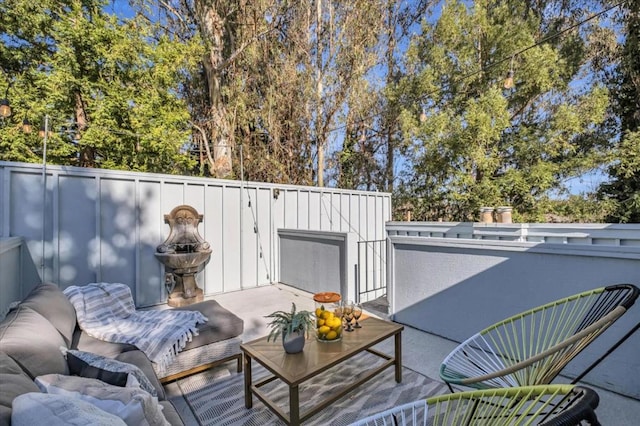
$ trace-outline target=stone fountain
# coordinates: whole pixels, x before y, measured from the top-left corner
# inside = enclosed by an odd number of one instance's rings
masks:
[[[179,307],[203,301],[203,290],[197,286],[196,274],[200,272],[209,260],[212,252],[209,243],[202,238],[198,231],[198,226],[204,216],[198,213],[196,209],[188,205],[181,205],[174,208],[169,214],[164,216],[164,220],[170,227],[170,234],[164,242],[157,247],[155,256],[165,267],[165,285],[169,295],[167,305],[174,307]]]

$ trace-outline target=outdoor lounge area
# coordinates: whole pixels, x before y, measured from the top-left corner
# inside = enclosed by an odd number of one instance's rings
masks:
[[[640,426],[640,1],[577,1],[199,0],[0,0],[0,426],[409,426]]]
[[[155,367],[143,353],[120,343],[113,357],[140,367],[162,398],[163,413],[173,413],[171,424],[201,425],[232,424],[282,424],[276,409],[266,406],[263,396],[295,424],[348,424],[413,401],[452,393],[441,376],[443,364],[459,345],[484,328],[532,308],[584,293],[585,300],[599,300],[597,289],[611,284],[640,284],[640,229],[635,225],[575,225],[390,222],[390,195],[386,194],[117,172],[50,167],[44,183],[40,166],[0,162],[0,225],[0,290],[3,316],[12,304],[28,297],[42,277],[53,285],[44,300],[50,301],[74,286],[86,287],[90,283],[122,283],[136,312],[189,310],[201,312],[209,319],[196,340],[208,339],[206,345],[192,343],[171,374]],[[341,293],[345,299],[362,301],[366,309],[361,329],[343,333],[342,343],[320,343],[310,334],[301,357],[306,363],[302,369],[299,354],[285,355],[280,342],[265,343],[270,313],[296,308],[315,312],[318,306],[312,295],[324,291]],[[550,381],[554,384],[568,384],[640,322],[640,307],[630,286],[630,293],[613,296],[577,327],[556,311],[547,317],[555,336],[563,324],[567,334],[594,340],[577,355],[571,353]],[[577,383],[596,392],[600,401],[594,411],[601,424],[635,425],[640,415],[639,333],[634,333]],[[177,206],[195,205],[185,219],[198,220],[198,226],[184,228],[193,239],[187,254],[206,252],[210,257],[201,270],[173,273],[155,257],[159,248],[172,232],[168,220],[180,223]],[[21,323],[38,332],[31,319],[45,317],[61,335],[51,354],[61,345],[76,351],[81,345],[74,335],[83,336],[72,310],[52,309],[55,304],[30,301],[22,310],[32,315]],[[266,379],[265,365],[282,378],[297,370],[303,372],[285,387],[277,380]],[[11,366],[2,383],[19,375],[26,358]],[[47,191],[37,196],[24,196],[27,188],[37,188],[39,183]],[[449,381],[456,393],[472,389],[465,384]],[[84,336],[81,343],[106,348]],[[340,391],[353,383],[359,385],[348,393]],[[10,407],[12,399],[2,398],[3,407]],[[376,372],[365,383],[363,374]],[[579,317],[572,308],[571,321]],[[300,411],[292,415],[293,403]],[[535,319],[527,327],[542,323]],[[569,394],[568,387],[556,387]]]
[[[396,384],[393,380],[393,371],[389,370],[362,387],[351,392],[333,406],[325,409],[303,424],[348,424],[355,419],[341,416],[342,411],[362,419],[367,414],[389,409],[396,405],[407,403],[410,398],[423,398],[449,394],[449,390],[438,378],[442,360],[457,346],[455,342],[409,327],[404,327],[402,338],[403,384]],[[259,402],[255,401],[253,409],[245,409],[242,392],[234,392],[242,389],[242,373],[237,371],[235,362],[231,361],[196,375],[164,384],[165,397],[174,407],[185,425],[216,424],[223,422],[263,422],[260,424],[282,424],[278,418]],[[314,310],[315,304],[311,294],[283,284],[274,285],[224,294],[213,298],[222,306],[238,314],[246,326],[242,335],[242,341],[251,341],[268,333],[266,314],[294,303],[301,309]],[[630,398],[587,384],[592,389],[596,391],[600,400],[596,413],[601,424],[633,425],[640,412],[640,401]],[[382,352],[393,353],[393,341],[385,341],[375,347]],[[339,388],[353,378],[337,376],[329,387]],[[365,315],[384,316],[381,312],[367,311]],[[561,377],[555,382],[566,383],[569,378]],[[403,390],[397,393],[389,390],[397,386]],[[341,375],[344,371],[331,370],[333,374]],[[318,391],[318,385],[311,385],[311,391]],[[357,370],[363,366],[354,361]],[[265,371],[258,371],[256,375],[261,376]],[[416,395],[411,394],[412,389],[416,391]],[[366,319],[362,324],[367,327]],[[353,407],[358,407],[355,413]]]

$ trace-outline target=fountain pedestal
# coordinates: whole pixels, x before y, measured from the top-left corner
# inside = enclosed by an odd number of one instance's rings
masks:
[[[196,273],[183,273],[179,271],[175,271],[171,272],[165,273],[165,284],[168,294],[168,298],[167,302],[169,306],[176,307],[181,307],[200,302],[204,300],[204,295],[203,290],[198,287],[195,277]]]
[[[168,295],[167,303],[173,307],[180,307],[199,302],[204,301],[204,294],[202,289],[197,286],[196,275],[204,268],[204,262],[202,258],[210,258],[211,250],[205,252],[195,253],[178,253],[168,256],[160,253],[156,253],[156,257],[165,265],[165,285]],[[183,267],[180,265],[198,263],[198,266],[190,267]]]
[[[203,217],[192,206],[182,205],[173,209],[169,215],[164,215],[165,223],[169,224],[171,230],[169,236],[165,242],[157,247],[155,256],[165,267],[165,284],[168,294],[167,303],[174,308],[184,306],[202,301],[204,297],[203,290],[197,286],[196,276],[204,267],[209,260],[212,252],[209,245],[199,234],[197,228]]]

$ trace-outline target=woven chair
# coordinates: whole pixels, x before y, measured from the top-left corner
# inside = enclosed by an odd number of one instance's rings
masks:
[[[631,284],[620,284],[587,291],[534,308],[499,322],[483,330],[462,343],[447,356],[440,367],[440,377],[450,386],[454,384],[481,389],[549,384],[571,360],[629,309],[638,297],[639,289]],[[571,383],[576,383],[639,328],[639,323],[602,356],[592,364]]]
[[[458,426],[462,425],[475,426],[535,425],[546,426],[571,426],[580,425],[584,421],[593,426],[599,425],[595,411],[599,401],[598,395],[592,389],[571,385],[543,385],[536,386],[468,391],[434,397],[402,405],[366,418],[352,424],[351,426],[391,426],[428,425],[439,426],[443,425]]]

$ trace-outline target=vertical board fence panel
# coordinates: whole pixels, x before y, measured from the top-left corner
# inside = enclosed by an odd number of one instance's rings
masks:
[[[86,251],[83,247],[91,247],[95,240],[96,218],[94,213],[85,217],[83,211],[95,209],[95,203],[96,197],[94,180],[83,177],[75,178],[60,175],[58,182],[60,189],[58,193],[58,205],[77,206],[81,208],[66,209],[59,212],[59,230],[57,237],[58,267],[53,269],[58,271],[60,282],[66,286],[71,285],[75,282],[91,282],[95,280],[95,270],[89,262]]]
[[[297,193],[298,200],[297,219],[297,227],[301,229],[309,229],[309,212],[310,208],[309,201],[309,192],[305,190],[298,190]]]
[[[351,197],[347,194],[336,194],[337,197],[339,197],[339,201],[333,204],[334,210],[333,208],[332,213],[333,217],[339,219],[339,227],[338,231],[343,232],[350,232],[349,226],[351,213],[350,212],[350,199]]]
[[[167,235],[163,233],[164,227],[164,213],[158,214],[162,212],[159,195],[160,185],[142,179],[138,184],[138,240],[139,257],[138,280],[138,303],[142,305],[152,304],[166,297],[161,265],[155,257],[156,247],[163,242]]]
[[[313,214],[309,214],[309,219],[307,227],[310,229],[322,229],[322,224],[323,208],[321,200],[322,193],[318,192],[309,192],[308,194],[309,212],[318,211],[319,214],[315,215]]]
[[[220,293],[224,291],[224,269],[218,265],[224,265],[224,257],[225,257],[223,237],[224,211],[224,188],[221,186],[209,186],[205,195],[206,200],[207,222],[208,225],[204,233],[201,229],[200,233],[205,240],[211,245],[212,253],[209,261],[209,265],[217,265],[213,268],[206,267],[204,271],[206,278],[206,285],[203,289],[205,293],[210,294]]]
[[[272,254],[271,249],[271,225],[270,221],[272,197],[270,188],[260,188],[258,192],[255,213],[255,219],[257,226],[257,264],[257,274],[256,285],[263,285],[271,282],[272,274],[270,266],[270,258]]]
[[[298,198],[299,190],[288,190],[284,192],[284,221],[281,226],[285,228],[299,229],[299,215],[298,204],[299,196]]]
[[[233,291],[242,289],[242,286],[245,274],[242,268],[243,266],[240,253],[244,251],[244,246],[241,236],[246,230],[246,225],[242,222],[240,214],[241,193],[241,188],[237,186],[226,186],[224,189],[223,232],[221,237],[224,243],[224,263],[222,266],[224,270],[224,280],[223,285],[224,291]],[[210,263],[207,268],[211,266]]]
[[[241,236],[243,249],[242,252],[244,255],[241,262],[243,271],[242,288],[252,287],[256,286],[257,272],[257,236],[258,230],[257,225],[254,221],[254,212],[257,207],[257,192],[255,188],[245,188],[243,192],[243,207],[241,211],[244,230]]]

